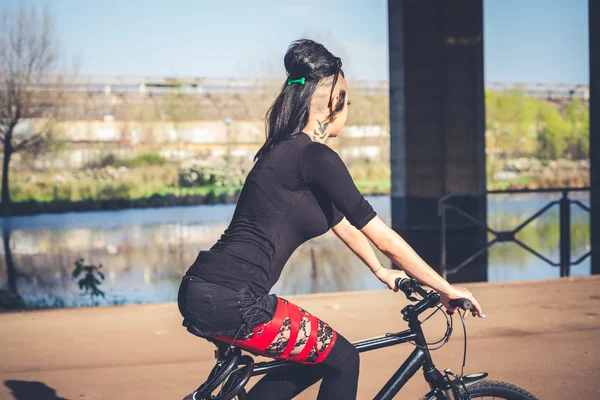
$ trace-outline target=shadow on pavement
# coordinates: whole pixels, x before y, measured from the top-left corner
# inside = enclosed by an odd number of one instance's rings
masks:
[[[41,382],[32,381],[8,380],[4,382],[5,386],[11,389],[14,400],[68,400],[56,395],[56,390]]]

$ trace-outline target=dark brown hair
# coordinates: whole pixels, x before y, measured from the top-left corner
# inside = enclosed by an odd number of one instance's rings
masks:
[[[255,156],[255,161],[279,142],[288,139],[299,132],[308,123],[309,117],[310,102],[319,82],[323,79],[333,75],[336,82],[338,74],[345,75],[341,69],[341,60],[328,51],[323,45],[308,39],[301,39],[293,42],[289,47],[284,57],[284,62],[287,73],[287,77],[277,97],[267,112],[265,118],[266,122],[265,126],[266,140]],[[341,91],[339,100],[330,112],[329,119],[342,110],[344,106],[346,91]],[[305,84],[296,83],[288,85],[287,79],[299,79],[305,77]],[[329,104],[333,95],[333,85],[332,87]],[[331,103],[327,106],[331,109]]]

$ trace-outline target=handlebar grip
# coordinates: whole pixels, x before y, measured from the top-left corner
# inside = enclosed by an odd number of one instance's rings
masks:
[[[399,288],[402,280],[404,278],[396,278],[395,283],[396,288]]]
[[[449,301],[449,306],[454,307],[460,308],[466,311],[470,311],[473,306],[473,304],[471,300],[464,298],[460,298],[462,299],[453,299]]]
[[[409,278],[396,278],[395,283],[397,289],[402,289],[403,291],[410,290],[412,294],[414,290],[411,285],[411,279]]]

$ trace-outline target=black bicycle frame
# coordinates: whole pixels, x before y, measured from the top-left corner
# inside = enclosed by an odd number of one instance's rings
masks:
[[[417,320],[417,323],[409,323],[412,329],[395,333],[389,333],[384,336],[372,338],[352,343],[360,353],[375,350],[408,342],[414,342],[418,346],[394,374],[374,398],[374,400],[389,400],[393,398],[421,367],[425,367],[425,371],[430,373],[436,370],[428,351],[420,325]],[[253,371],[252,376],[262,375],[272,372],[285,370],[299,367],[303,365],[291,361],[279,360],[277,361],[262,362],[256,364]]]

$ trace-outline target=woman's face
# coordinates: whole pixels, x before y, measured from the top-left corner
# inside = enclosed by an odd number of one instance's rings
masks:
[[[335,105],[339,104],[340,98],[340,93],[345,90],[345,97],[343,101],[343,105],[341,110],[335,116],[333,121],[329,123],[328,129],[329,137],[337,137],[341,131],[345,124],[347,118],[348,112],[349,93],[346,80],[340,75],[334,91],[333,99],[332,103],[335,108]]]

